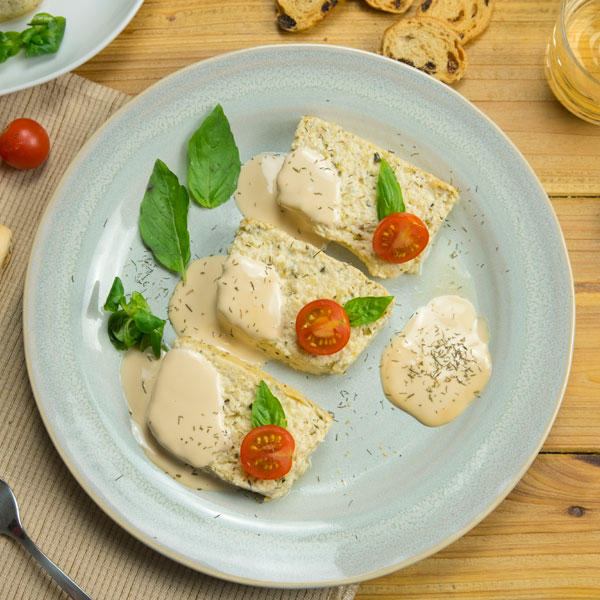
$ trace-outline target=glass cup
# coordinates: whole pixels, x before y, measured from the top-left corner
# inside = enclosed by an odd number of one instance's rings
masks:
[[[566,108],[577,116],[600,126],[600,0],[563,0],[560,14],[547,47],[545,71],[548,82],[555,96]]]

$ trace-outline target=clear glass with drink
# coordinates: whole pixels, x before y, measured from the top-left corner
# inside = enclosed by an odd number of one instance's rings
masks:
[[[600,126],[600,0],[563,0],[560,14],[548,44],[546,58],[546,77],[553,92],[557,98],[566,108],[579,117]]]

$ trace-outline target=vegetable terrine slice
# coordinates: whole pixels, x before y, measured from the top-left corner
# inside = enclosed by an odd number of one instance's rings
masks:
[[[241,222],[229,252],[229,260],[240,260],[247,259],[260,263],[277,274],[281,287],[281,334],[273,338],[247,337],[245,341],[263,350],[271,357],[287,363],[296,369],[314,374],[344,373],[384,325],[392,310],[392,302],[386,309],[381,317],[373,322],[352,327],[350,338],[346,346],[336,353],[327,355],[310,354],[299,345],[296,333],[296,319],[300,310],[309,303],[318,299],[331,299],[342,305],[356,297],[389,296],[387,290],[381,285],[372,281],[356,268],[326,255],[322,250],[295,238],[267,223],[253,219],[245,219]],[[226,312],[218,312],[224,326],[232,317]],[[250,289],[240,289],[239,294],[250,294]]]
[[[404,263],[389,263],[380,258],[374,251],[372,245],[373,234],[379,223],[377,215],[377,185],[381,158],[385,158],[393,170],[402,190],[406,211],[419,217],[427,226],[430,244],[442,223],[459,198],[458,190],[453,186],[399,158],[392,153],[346,131],[338,124],[324,121],[314,116],[304,116],[297,127],[291,151],[305,148],[315,151],[331,162],[337,170],[340,181],[340,198],[339,217],[335,224],[309,223],[315,233],[346,247],[363,261],[372,275],[384,278],[394,278],[405,272],[417,274],[427,249],[415,258]]]
[[[213,347],[191,338],[176,338],[172,349],[183,349],[201,353],[218,371],[223,398],[223,424],[228,436],[228,447],[214,456],[212,462],[203,469],[239,487],[253,491],[273,500],[287,494],[294,483],[310,466],[309,457],[323,440],[332,422],[332,416],[297,390],[277,380],[261,369]],[[243,468],[240,459],[240,447],[243,439],[252,429],[252,405],[255,401],[260,380],[265,382],[271,391],[280,401],[287,420],[287,429],[293,436],[295,444],[291,470],[283,477],[275,480],[265,480],[250,476]],[[173,419],[179,418],[174,414]]]

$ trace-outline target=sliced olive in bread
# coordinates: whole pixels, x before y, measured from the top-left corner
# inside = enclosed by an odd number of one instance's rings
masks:
[[[392,25],[384,32],[382,44],[382,54],[416,68],[446,83],[453,83],[462,78],[466,71],[467,65],[467,57],[458,34],[439,20],[426,17],[404,19]]]

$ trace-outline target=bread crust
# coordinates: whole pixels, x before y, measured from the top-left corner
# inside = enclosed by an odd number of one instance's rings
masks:
[[[385,30],[382,42],[382,54],[416,68],[448,84],[458,81],[466,72],[468,60],[460,39],[459,35],[442,21],[428,17],[416,17],[402,20],[392,25]]]
[[[7,266],[10,260],[12,253],[13,239],[13,235],[11,230],[4,226],[0,224],[0,279],[3,273]]]
[[[343,2],[343,0],[276,0],[277,21],[279,26],[286,31],[297,32],[304,31],[309,29],[328,16],[335,7]]]
[[[402,14],[406,12],[413,4],[413,0],[365,0],[370,6],[378,10],[396,14]]]
[[[487,27],[490,22],[495,0],[422,0],[418,10],[418,15],[432,17],[442,21],[457,33],[464,44],[481,34]]]

